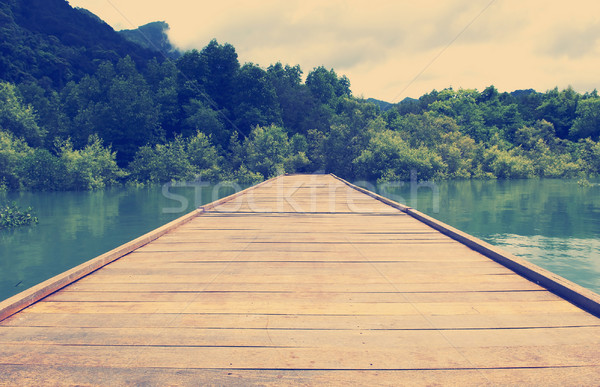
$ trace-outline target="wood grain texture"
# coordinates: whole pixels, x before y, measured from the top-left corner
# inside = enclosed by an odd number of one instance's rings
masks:
[[[123,254],[108,264],[51,294],[0,322],[0,385],[196,385],[201,384],[232,385],[400,385],[594,385],[600,378],[600,319],[415,218],[409,208],[360,191],[329,175],[295,175],[271,180],[230,198],[206,206],[180,224]]]

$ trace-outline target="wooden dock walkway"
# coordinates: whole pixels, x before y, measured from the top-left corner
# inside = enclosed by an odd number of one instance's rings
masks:
[[[598,385],[600,378],[600,319],[475,250],[479,242],[411,210],[368,195],[330,175],[295,175],[280,177],[203,208],[148,235],[14,297],[0,303],[0,385],[250,385],[309,384],[384,385]],[[532,272],[558,289],[558,293],[595,313],[599,296],[482,243],[483,249],[512,261],[525,273]],[[461,239],[472,240],[471,248],[445,234]]]

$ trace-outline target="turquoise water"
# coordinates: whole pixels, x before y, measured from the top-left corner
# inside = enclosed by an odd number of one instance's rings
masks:
[[[582,187],[574,181],[542,179],[538,180],[493,181],[451,181],[428,186],[412,187],[407,183],[397,188],[381,186],[375,188],[382,194],[417,209],[457,228],[511,252],[600,294],[600,186]],[[91,192],[15,193],[6,194],[3,199],[14,200],[22,207],[33,206],[40,221],[37,225],[10,230],[0,230],[0,301],[150,231],[202,205],[234,192],[231,187],[171,187],[165,193],[162,186],[141,188],[122,188]]]
[[[170,187],[154,186],[141,188],[117,188],[91,192],[29,192],[5,194],[2,200],[14,201],[21,207],[32,206],[40,222],[36,225],[0,231],[0,301],[26,289],[157,228],[193,210],[197,207],[233,193],[235,188],[226,186],[218,187],[212,186]]]
[[[600,186],[596,180],[594,186],[581,186],[574,180],[544,179],[531,180],[451,181],[417,186],[406,183],[399,187],[381,185],[376,188],[379,193],[392,199],[401,202],[472,235],[501,248],[596,292],[600,294]]]

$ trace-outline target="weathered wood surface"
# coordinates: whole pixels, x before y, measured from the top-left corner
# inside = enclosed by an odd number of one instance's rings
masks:
[[[600,320],[536,284],[400,211],[360,192],[327,175],[283,176],[229,200],[199,211],[199,215],[162,236],[0,322],[0,385],[110,385],[139,384],[162,385],[237,384],[454,385],[596,385],[600,379]]]

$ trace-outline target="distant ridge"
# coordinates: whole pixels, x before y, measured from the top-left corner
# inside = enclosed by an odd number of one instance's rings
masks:
[[[373,103],[379,107],[382,112],[388,110],[394,105],[388,102],[372,98],[369,98],[365,101],[372,103]]]
[[[0,4],[0,38],[2,45],[0,60],[0,80],[19,83],[40,80],[53,87],[62,88],[68,81],[81,79],[84,75],[94,72],[100,62],[107,60],[115,63],[128,54],[142,68],[149,59],[159,56],[157,50],[150,50],[128,40],[91,12],[74,8],[65,0],[2,0]]]
[[[163,21],[158,21],[146,24],[135,29],[117,31],[126,39],[143,47],[154,51],[158,51],[167,57],[173,59],[177,59],[182,55],[180,51],[172,45],[166,32],[169,30],[169,24]]]

